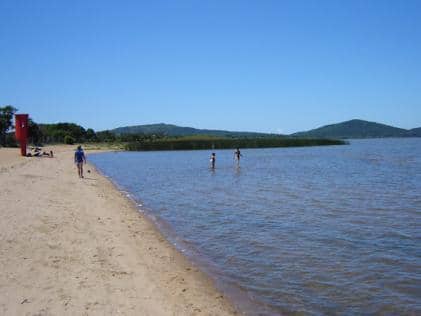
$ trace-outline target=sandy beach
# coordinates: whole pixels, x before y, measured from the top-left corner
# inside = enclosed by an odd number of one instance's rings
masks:
[[[139,213],[130,200],[117,191],[111,183],[88,164],[85,168],[85,179],[79,179],[72,160],[74,147],[60,146],[52,148],[55,153],[55,158],[27,158],[18,156],[18,149],[0,149],[0,293],[0,315],[7,315],[232,315],[236,313],[231,304],[215,288],[210,279],[173,248],[147,219]]]

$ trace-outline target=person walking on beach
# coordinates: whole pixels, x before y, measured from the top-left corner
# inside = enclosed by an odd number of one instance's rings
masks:
[[[216,155],[215,153],[212,153],[210,158],[211,168],[214,169],[215,169]]]
[[[86,158],[83,150],[80,144],[75,152],[74,159],[74,161],[77,166],[79,178],[83,178],[83,166],[84,162],[86,165]]]
[[[239,148],[236,148],[235,152],[234,153],[234,159],[236,160],[238,167],[240,163],[240,159],[242,156],[240,151]]]

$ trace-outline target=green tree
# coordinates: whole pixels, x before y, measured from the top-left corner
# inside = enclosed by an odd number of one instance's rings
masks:
[[[43,134],[38,124],[34,122],[31,118],[29,118],[28,131],[29,142],[35,145],[36,146],[40,146],[42,143]]]
[[[42,134],[42,142],[47,143],[64,143],[64,137],[68,135],[72,137],[76,142],[84,142],[86,139],[86,133],[87,133],[83,127],[73,123],[57,123],[53,124],[38,124]]]
[[[115,134],[114,134],[108,130],[104,131],[102,131],[95,134],[100,142],[112,142],[116,140],[116,138]]]
[[[6,143],[6,139],[7,133],[12,126],[13,122],[13,117],[17,109],[10,105],[6,105],[8,106],[0,107],[0,145],[5,147]]]
[[[97,138],[96,134],[94,130],[90,128],[89,127],[86,131],[86,136],[85,136],[87,141],[94,142],[98,139]]]
[[[66,135],[64,138],[64,143],[66,144],[73,145],[75,143],[75,139],[71,136],[70,135]]]

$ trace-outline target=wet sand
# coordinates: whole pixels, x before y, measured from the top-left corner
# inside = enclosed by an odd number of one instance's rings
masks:
[[[54,146],[55,158],[20,158],[18,149],[0,149],[0,305],[0,315],[232,315],[237,314],[230,303],[216,290],[210,279],[173,248],[147,219],[138,212],[135,206],[89,164],[85,166],[85,179],[79,179],[72,160],[74,146]]]

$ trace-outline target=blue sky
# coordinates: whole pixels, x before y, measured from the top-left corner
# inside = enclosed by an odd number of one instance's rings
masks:
[[[406,128],[421,127],[421,1],[360,1],[356,0],[342,1],[107,1],[38,1],[0,0],[0,105],[12,104],[22,112],[27,112],[38,122],[70,121],[99,130],[121,126],[163,122],[202,128],[288,133],[355,118],[371,120]]]

